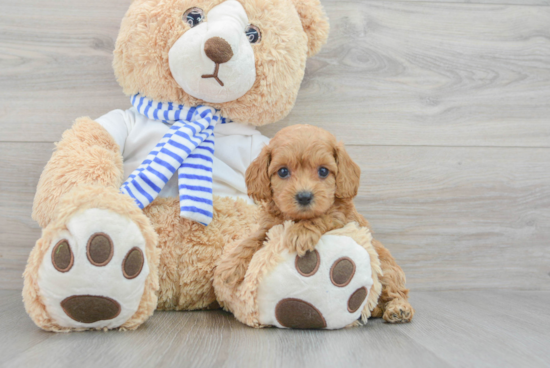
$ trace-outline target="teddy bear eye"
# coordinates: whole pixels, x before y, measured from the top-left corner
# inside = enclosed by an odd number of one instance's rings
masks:
[[[202,9],[195,7],[189,9],[185,12],[183,16],[183,20],[192,28],[196,26],[201,23],[204,19],[204,13]]]
[[[324,167],[320,167],[318,170],[318,173],[319,177],[324,178],[328,177],[329,173],[329,171],[328,169]]]
[[[285,167],[278,169],[278,175],[279,177],[285,179],[283,178],[288,178],[290,175],[290,171]]]
[[[261,36],[260,29],[254,25],[250,25],[246,28],[245,32],[248,39],[251,44],[255,44],[260,42],[261,40]]]

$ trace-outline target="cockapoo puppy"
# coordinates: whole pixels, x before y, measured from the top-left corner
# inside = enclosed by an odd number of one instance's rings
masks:
[[[352,200],[357,194],[360,181],[360,167],[351,160],[342,143],[338,143],[332,134],[320,128],[308,125],[294,125],[281,130],[262,151],[258,158],[247,168],[246,177],[248,195],[261,205],[262,213],[258,230],[236,247],[232,256],[239,267],[218,270],[225,283],[236,284],[243,280],[252,257],[266,239],[266,233],[274,226],[289,220],[294,222],[287,242],[290,252],[295,251],[301,256],[314,249],[320,238],[326,232],[343,227],[350,222],[355,222],[370,229],[370,225],[356,209]],[[385,321],[393,323],[402,322],[410,322],[414,314],[414,310],[408,301],[408,291],[405,287],[405,275],[390,253],[380,242],[373,240],[373,244],[380,258],[383,274],[380,280],[383,286],[378,305],[372,313],[372,317],[383,317]]]

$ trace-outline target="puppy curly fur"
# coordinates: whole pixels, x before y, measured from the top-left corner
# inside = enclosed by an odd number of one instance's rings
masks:
[[[262,209],[258,229],[237,247],[232,248],[227,256],[232,260],[219,266],[217,273],[223,282],[230,285],[235,285],[242,282],[252,258],[266,239],[266,235],[272,227],[290,220],[295,223],[288,229],[287,247],[301,255],[314,248],[322,235],[329,231],[341,228],[352,221],[370,229],[369,223],[357,211],[352,200],[357,194],[360,181],[360,168],[349,156],[342,143],[338,143],[333,135],[322,129],[307,125],[296,125],[281,130],[262,151],[259,157],[251,164],[246,173],[246,180],[249,196],[259,203]],[[392,323],[401,322],[410,322],[414,314],[414,310],[408,302],[408,291],[405,287],[405,276],[403,271],[397,264],[391,254],[379,241],[372,241],[380,259],[383,275],[380,279],[383,288],[378,305],[373,312],[373,317],[383,317],[385,321]],[[313,196],[309,203],[299,203],[297,194],[302,192],[309,193]],[[320,168],[327,168],[328,176],[321,175]],[[280,169],[286,169],[289,175],[279,175]]]

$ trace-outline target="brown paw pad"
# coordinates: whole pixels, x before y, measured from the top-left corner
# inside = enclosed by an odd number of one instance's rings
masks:
[[[334,262],[331,268],[330,273],[331,280],[334,285],[339,287],[343,287],[348,285],[351,281],[355,273],[356,267],[354,262],[350,258],[346,257],[342,257]]]
[[[120,314],[121,310],[120,304],[111,298],[101,296],[81,295],[67,297],[61,302],[61,306],[66,314],[75,321],[83,323],[92,323],[104,320],[109,320],[115,318]]]
[[[320,257],[318,251],[314,250],[315,251],[307,251],[305,255],[301,257],[296,255],[295,265],[296,269],[302,276],[307,277],[311,276],[315,274],[319,268],[320,264]]]
[[[107,234],[101,233],[96,233],[89,238],[87,246],[87,257],[90,262],[94,265],[100,267],[107,265],[113,257],[114,249],[113,244],[111,238]]]
[[[72,267],[74,262],[74,256],[72,252],[71,248],[67,240],[62,240],[57,243],[52,252],[52,263],[55,269],[60,272],[64,273],[69,271]]]
[[[317,329],[326,328],[327,324],[321,312],[311,304],[299,299],[289,298],[280,301],[275,308],[275,315],[278,322],[285,327],[299,329]]]
[[[363,287],[358,289],[350,296],[350,297],[348,301],[348,310],[351,314],[355,312],[359,309],[366,298],[368,294],[367,288]]]
[[[144,263],[144,256],[142,250],[134,246],[127,254],[124,259],[122,266],[124,277],[128,279],[132,279],[136,277],[141,273]]]

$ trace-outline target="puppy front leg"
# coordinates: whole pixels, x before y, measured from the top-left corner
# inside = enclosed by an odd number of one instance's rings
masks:
[[[373,244],[379,256],[383,273],[380,279],[383,287],[379,300],[378,305],[374,310],[372,314],[373,317],[382,317],[386,322],[393,323],[399,323],[410,322],[414,315],[415,311],[408,301],[408,295],[409,291],[405,286],[406,279],[403,271],[391,254],[379,241],[373,239]]]
[[[289,252],[297,252],[299,256],[303,256],[308,251],[312,251],[317,243],[318,243],[322,234],[314,225],[312,221],[301,221],[292,225],[289,229],[287,235],[287,244]]]
[[[298,253],[298,255],[303,256],[306,252],[314,249],[323,234],[327,232],[345,226],[345,221],[337,216],[331,215],[325,215],[312,220],[302,220],[296,223],[289,229],[289,233],[287,238],[287,242],[290,252],[294,251]]]

